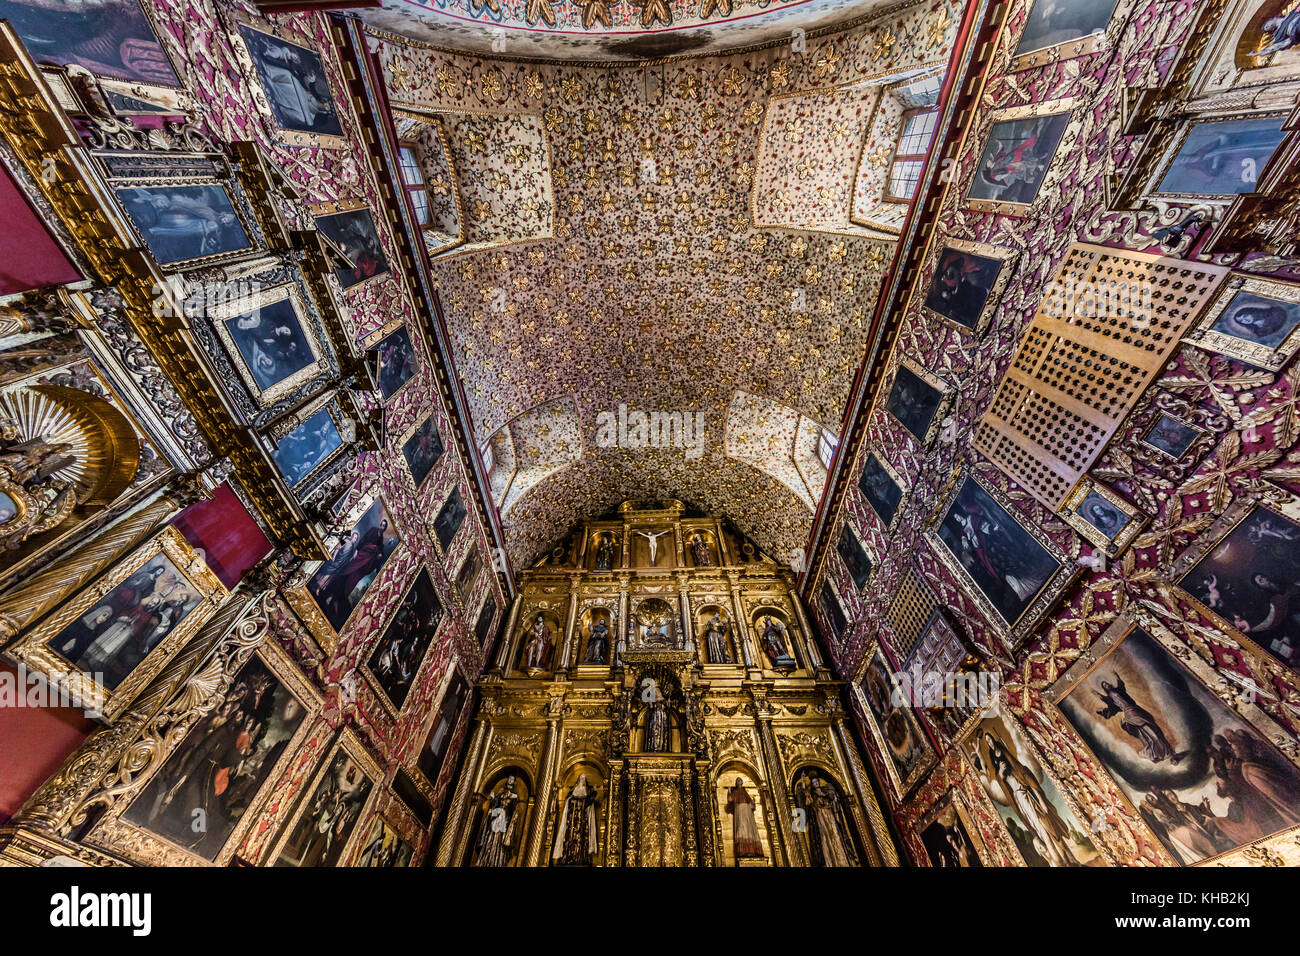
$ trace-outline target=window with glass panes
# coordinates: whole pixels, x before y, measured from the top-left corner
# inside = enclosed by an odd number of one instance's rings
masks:
[[[422,227],[427,227],[430,223],[429,201],[424,178],[418,159],[418,155],[413,145],[404,143],[399,145],[399,167],[403,185],[411,201],[417,222]]]
[[[923,169],[936,125],[938,113],[935,108],[909,110],[904,115],[902,129],[887,183],[885,198],[890,201],[907,202],[913,197]]]
[[[819,436],[818,453],[820,459],[824,466],[829,470],[830,465],[835,453],[838,441],[832,433],[823,428]]]

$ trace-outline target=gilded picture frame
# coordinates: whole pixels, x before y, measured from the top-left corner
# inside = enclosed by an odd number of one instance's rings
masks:
[[[1300,348],[1300,283],[1233,272],[1222,284],[1184,340],[1203,349],[1234,358],[1271,372],[1277,372],[1290,362]],[[1243,335],[1234,335],[1215,327],[1228,321],[1230,308],[1238,296],[1246,296],[1250,300],[1267,300],[1278,303],[1277,310],[1285,314],[1287,324],[1294,320],[1288,331],[1285,324],[1276,331],[1282,336],[1276,344],[1270,345],[1263,341],[1253,342]]]
[[[346,865],[359,868],[380,867],[404,868],[411,866],[417,849],[407,838],[406,834],[420,832],[421,828],[412,813],[391,790],[384,790],[382,804],[387,808],[382,811],[376,811],[357,828],[361,835],[354,848],[354,856]],[[375,862],[384,859],[383,855],[389,845],[390,838],[395,844],[393,862]],[[377,851],[371,853],[376,843],[382,844]]]
[[[1300,81],[1300,46],[1295,46],[1263,56],[1254,55],[1255,51],[1264,50],[1273,45],[1264,34],[1262,21],[1268,16],[1271,0],[1229,0],[1228,7],[1209,23],[1211,33],[1191,82],[1194,97],[1198,99],[1240,89],[1267,85],[1271,86]]]
[[[1037,524],[1024,518],[1007,497],[996,487],[980,478],[976,469],[963,462],[955,470],[949,484],[932,516],[924,535],[925,539],[941,562],[960,580],[971,585],[966,591],[993,630],[1000,635],[1013,652],[1018,651],[1029,638],[1035,626],[1060,599],[1082,570]],[[1009,516],[1057,565],[1057,569],[1044,582],[1014,620],[1007,620],[971,576],[940,536],[939,529],[954,506],[968,478]]]
[[[381,267],[371,275],[346,281],[337,274],[345,270],[336,270],[335,276],[344,295],[381,281],[392,274],[392,262],[384,245],[383,238],[376,220],[376,211],[363,199],[347,199],[314,204],[308,207],[312,215],[316,229],[338,249],[340,255],[354,268],[358,265],[350,256],[349,250],[321,226],[322,221],[354,213],[367,213],[372,227],[377,250],[382,259]],[[402,320],[397,320],[392,326],[400,325]]]
[[[409,581],[401,591],[401,597],[394,602],[383,620],[382,626],[377,630],[374,642],[366,645],[359,667],[362,674],[371,686],[377,698],[391,716],[396,719],[404,712],[421,674],[432,655],[442,623],[450,616],[434,584],[434,577],[422,561],[416,567]],[[411,675],[408,689],[400,702],[392,700],[379,677],[372,668],[370,660],[380,644],[388,639],[390,629],[415,598],[415,591],[423,575],[427,581],[433,603],[432,610],[434,615],[427,641],[414,671]],[[422,629],[430,628],[430,622],[422,622]]]
[[[429,779],[421,765],[423,752],[430,742],[435,730],[444,717],[449,718],[448,745],[454,736],[457,727],[465,710],[472,702],[474,690],[473,682],[465,680],[458,665],[458,657],[454,656],[447,664],[440,680],[436,696],[437,704],[430,708],[429,718],[421,724],[421,731],[418,737],[419,745],[405,765],[409,775],[423,794],[432,802],[435,797],[438,779]],[[465,684],[466,692],[454,714],[446,714],[445,710],[451,702],[451,695],[459,679]],[[436,777],[441,777],[450,751],[439,755]]]
[[[884,395],[884,409],[923,450],[928,450],[934,444],[935,438],[939,434],[957,396],[957,388],[948,384],[918,363],[904,356],[894,360],[894,371],[889,392]],[[923,434],[918,435],[911,426],[896,414],[891,407],[900,369],[905,369],[927,386],[939,392],[940,398]]]
[[[964,798],[956,789],[950,789],[935,801],[919,819],[914,830],[915,841],[926,848],[927,859],[931,867],[935,866],[923,837],[924,832],[938,821],[947,811],[952,810],[972,845],[972,850],[981,866],[989,865],[987,861],[988,851],[978,830],[974,825]]]
[[[1225,185],[1235,177],[1243,184],[1253,187],[1231,191],[1195,191],[1189,188],[1172,188],[1166,191],[1164,186],[1185,147],[1197,129],[1204,126],[1257,121],[1271,128],[1275,122],[1281,131],[1288,117],[1288,110],[1267,109],[1263,110],[1222,110],[1185,113],[1172,132],[1167,136],[1150,135],[1144,141],[1142,151],[1155,150],[1150,173],[1142,182],[1140,189],[1140,206],[1150,207],[1160,203],[1208,204],[1225,208],[1233,204],[1243,193],[1269,195],[1268,181],[1272,170],[1279,166],[1278,157],[1287,153],[1297,138],[1296,134],[1284,132],[1278,145],[1273,148],[1267,161],[1249,170],[1238,162],[1226,159],[1222,168],[1232,171],[1222,179]],[[1145,154],[1131,167],[1133,176],[1141,175],[1146,166]],[[1121,194],[1130,189],[1127,182],[1120,187]],[[1240,138],[1233,134],[1232,141]]]
[[[1018,251],[986,243],[944,237],[935,247],[930,256],[928,272],[931,277],[925,295],[921,300],[922,312],[957,330],[962,334],[977,339],[982,339],[992,322],[993,317],[1018,264],[1020,256]],[[1001,262],[998,273],[990,287],[982,309],[972,325],[968,326],[955,318],[933,308],[929,303],[931,288],[938,282],[945,254],[948,250]]]
[[[220,265],[246,259],[261,253],[258,231],[254,229],[251,214],[234,191],[232,182],[212,175],[185,179],[159,178],[111,182],[110,188],[135,243],[154,259],[163,272],[180,272],[202,267]],[[133,207],[140,208],[153,201],[165,203],[184,198],[190,201],[208,204],[219,218],[234,214],[236,225],[244,237],[244,245],[207,253],[189,254],[181,251],[178,243],[176,257],[160,258],[161,250],[151,242],[149,229],[141,221],[139,212],[133,212]],[[211,206],[212,201],[219,204],[223,197],[230,212]],[[181,190],[198,191],[194,197],[178,196]]]
[[[12,657],[64,687],[89,711],[101,711],[104,722],[112,723],[215,612],[229,593],[202,557],[175,528],[169,526],[125,557],[88,586],[71,597],[7,649]],[[69,655],[67,644],[94,637],[78,656],[84,656],[115,641],[117,650],[140,640],[139,626],[178,613],[160,599],[177,596],[190,606],[180,617],[111,688],[94,674],[83,671]],[[129,584],[137,574],[149,578],[147,595]],[[166,595],[155,590],[164,573],[174,581]],[[51,642],[65,635],[64,650],[55,650]],[[155,597],[159,599],[146,609],[145,601]],[[139,596],[139,604],[123,603]]]
[[[278,25],[243,14],[223,14],[227,35],[236,56],[245,84],[268,130],[279,143],[295,147],[314,147],[333,150],[347,149],[348,144],[347,131],[342,119],[347,104],[338,102],[334,89],[328,89],[331,107],[339,128],[339,132],[315,132],[290,128],[281,124],[244,31],[272,38],[280,44],[320,60],[326,84],[331,73],[338,75],[342,72],[329,52],[308,45]]]
[[[366,831],[363,826],[373,812],[383,787],[384,772],[351,729],[343,728],[325,752],[309,782],[302,790],[294,810],[286,821],[261,862],[263,866],[274,867],[284,854],[297,826],[307,811],[314,795],[322,784],[339,754],[344,754],[369,780],[370,786],[337,858],[336,866],[350,865],[356,856],[358,843],[364,838]]]
[[[868,645],[852,683],[852,690],[872,742],[880,755],[895,801],[902,802],[939,761],[931,740],[926,733],[919,718],[911,707],[903,706],[897,708],[925,751],[904,778],[891,756],[892,751],[872,706],[862,688],[875,658],[879,657],[888,672],[888,690],[891,695],[902,693],[893,666],[877,638]]]
[[[1153,832],[1128,793],[1062,710],[1063,701],[1089,676],[1104,665],[1112,652],[1135,632],[1141,630],[1169,657],[1170,664],[1211,698],[1218,701],[1231,715],[1245,724],[1271,746],[1291,736],[1254,703],[1254,696],[1243,689],[1224,693],[1214,689],[1224,684],[1223,673],[1194,653],[1190,653],[1169,627],[1142,605],[1130,604],[1056,682],[1044,690],[1043,699],[1053,718],[1077,736],[1093,765],[1095,773],[1112,780],[1117,794],[1132,818],[1144,827],[1169,863],[1178,866],[1205,866],[1221,864],[1231,860],[1250,860],[1252,850],[1272,844],[1289,843],[1300,833],[1300,826],[1290,826],[1189,864],[1180,860],[1176,852]],[[1294,766],[1297,762],[1278,751],[1278,755]]]
[[[1019,217],[1028,217],[1041,197],[1050,192],[1062,173],[1058,156],[1071,150],[1062,148],[1075,124],[1072,115],[1076,102],[1073,97],[993,110],[988,113],[981,135],[979,150],[970,180],[966,186],[962,202],[963,207],[970,210]],[[972,196],[987,159],[995,130],[1002,124],[1033,120],[1049,120],[1054,117],[1062,118],[1061,127],[1051,154],[1043,164],[1043,171],[1035,186],[1033,198],[1028,201]]]
[[[348,456],[349,434],[355,435],[355,424],[343,408],[339,393],[331,390],[316,397],[289,415],[275,421],[268,429],[272,457],[289,486],[300,499],[311,491],[320,477],[330,472],[335,463]],[[308,468],[295,475],[289,474],[282,460],[291,454],[289,443],[297,430],[311,423],[323,412],[328,416],[340,440],[339,445],[313,461],[305,463]]]
[[[321,342],[314,327],[301,290],[296,283],[292,282],[255,291],[251,295],[229,302],[222,303],[207,312],[217,334],[248,392],[261,407],[268,407],[319,375],[330,372],[330,365],[324,356]],[[259,384],[253,370],[229,327],[230,321],[251,313],[257,313],[287,300],[310,352],[311,361],[299,369],[271,383]]]
[[[1103,550],[1107,557],[1113,557],[1125,550],[1140,533],[1151,518],[1111,489],[1088,476],[1084,476],[1066,498],[1058,514],[1083,537],[1097,547]],[[1113,515],[1118,514],[1127,520],[1110,536],[1080,512],[1090,503],[1096,503],[1103,509],[1099,512],[1103,520],[1113,520]]]
[[[1276,485],[1261,481],[1253,488],[1237,495],[1219,517],[1163,570],[1169,583],[1160,585],[1175,589],[1179,598],[1187,602],[1214,624],[1230,640],[1245,648],[1258,660],[1286,671],[1289,663],[1263,647],[1254,638],[1191,592],[1186,583],[1191,572],[1205,559],[1216,552],[1243,523],[1261,509],[1290,522],[1300,524],[1300,498]]]
[[[855,486],[870,510],[888,533],[892,534],[896,528],[907,503],[911,492],[910,484],[890,463],[878,445],[873,444],[866,447],[863,462],[863,467]],[[882,471],[900,491],[900,496],[887,523],[878,510],[876,505],[862,489],[861,484],[867,467],[872,459],[876,461]]]
[[[1031,0],[1027,10],[1026,19],[1008,45],[1010,60],[1007,72],[1011,73],[1112,49],[1122,33],[1134,6],[1135,0],[1120,0],[1110,3],[1110,16],[1105,25],[1097,32],[1058,42],[1036,46],[1020,52],[1038,0]]]
[[[231,866],[236,851],[262,816],[263,810],[316,724],[322,708],[321,694],[301,673],[285,651],[274,641],[264,641],[253,652],[234,677],[252,662],[260,662],[304,711],[298,725],[264,777],[245,811],[211,860],[126,817],[137,799],[143,799],[155,778],[185,753],[190,734],[201,727],[203,717],[199,718],[162,758],[156,762],[148,776],[137,781],[140,785],[131,799],[118,805],[88,834],[87,841],[108,847],[140,864],[154,866]],[[193,742],[197,747],[205,741],[197,739]]]

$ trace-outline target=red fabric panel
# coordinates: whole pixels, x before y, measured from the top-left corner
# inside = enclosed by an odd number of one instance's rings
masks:
[[[224,483],[216,489],[212,499],[194,504],[177,515],[171,522],[191,545],[204,550],[207,564],[227,588],[233,588],[254,565],[271,551],[271,543],[228,485]]]
[[[78,281],[81,276],[46,229],[6,170],[0,165],[0,220],[5,226],[0,232],[0,295],[17,293],[47,285]]]
[[[86,718],[80,709],[69,707],[2,706],[0,710],[0,825],[13,815],[27,798],[51,775],[85,739],[97,724]],[[0,680],[11,684],[24,699],[27,691],[16,669],[0,662]]]

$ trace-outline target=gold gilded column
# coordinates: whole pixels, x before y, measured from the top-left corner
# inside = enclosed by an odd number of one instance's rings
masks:
[[[573,652],[574,638],[577,625],[576,619],[579,591],[582,580],[582,574],[573,574],[570,579],[570,594],[567,623],[565,629],[563,647],[557,672],[567,673]]]
[[[788,864],[794,866],[809,866],[802,845],[792,831],[791,811],[793,806],[784,778],[784,770],[771,728],[771,717],[760,712],[756,720],[774,800],[777,805],[776,824],[787,852]],[[766,705],[765,701],[756,701],[756,705]]]
[[[504,638],[498,648],[493,670],[502,676],[508,673],[514,641],[518,632],[518,620],[523,600],[522,594],[517,597],[511,610],[508,626],[505,632]]]
[[[855,792],[854,809],[870,866],[899,867],[899,857],[870,783],[864,776],[852,739],[849,735],[845,722],[845,715],[836,698],[827,702],[831,715],[838,760],[841,766],[847,769],[846,780],[851,782]]]
[[[477,778],[482,757],[486,750],[492,723],[488,718],[480,716],[476,720],[476,727],[464,767],[457,783],[443,828],[435,862],[438,867],[465,863],[464,854],[469,839],[472,814],[466,819],[466,811],[474,793],[473,781]]]
[[[547,733],[539,768],[539,782],[537,788],[533,819],[529,834],[527,849],[523,866],[534,867],[541,865],[541,856],[555,776],[555,765],[559,756],[558,740],[561,727],[564,702],[562,695],[552,698],[547,708]]]

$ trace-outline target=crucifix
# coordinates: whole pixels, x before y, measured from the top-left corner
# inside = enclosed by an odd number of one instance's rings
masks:
[[[658,538],[671,533],[670,529],[655,533],[641,531],[635,533],[646,538],[649,543],[649,549],[652,567],[657,564],[657,542]]]

